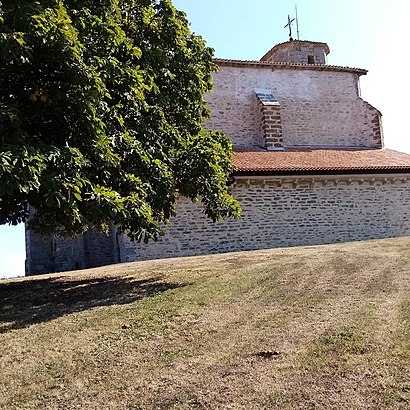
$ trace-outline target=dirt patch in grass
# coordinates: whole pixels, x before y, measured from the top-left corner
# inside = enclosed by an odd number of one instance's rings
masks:
[[[305,409],[404,409],[410,407],[410,258],[410,238],[324,246],[282,249],[125,264],[78,272],[0,282],[0,409],[10,409]]]

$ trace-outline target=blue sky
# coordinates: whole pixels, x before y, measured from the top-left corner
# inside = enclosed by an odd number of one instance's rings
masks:
[[[361,79],[362,97],[381,111],[383,115],[384,135],[387,147],[410,152],[409,128],[407,124],[407,100],[410,95],[410,80],[407,63],[409,59],[407,42],[410,13],[410,0],[304,0],[297,1],[300,36],[302,40],[322,41],[328,43],[331,52],[328,57],[328,64],[351,66],[368,69],[369,73]],[[289,13],[293,18],[295,14],[295,0],[173,0],[177,8],[186,12],[193,31],[201,35],[215,51],[216,57],[240,59],[258,59],[275,44],[288,40],[288,32],[284,27]],[[0,276],[23,274],[25,254],[24,247],[24,230],[22,226],[16,227],[0,227]],[[294,25],[294,37],[296,37],[296,29]]]

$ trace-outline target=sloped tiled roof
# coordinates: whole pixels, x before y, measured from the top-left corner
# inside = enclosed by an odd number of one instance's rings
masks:
[[[235,173],[244,175],[248,173],[253,174],[278,174],[282,173],[287,174],[292,174],[312,172],[325,173],[346,173],[350,172],[371,173],[403,172],[410,173],[410,155],[389,149],[351,149],[343,148],[337,149],[297,148],[280,151],[266,151],[261,149],[247,150],[236,150],[234,158]]]

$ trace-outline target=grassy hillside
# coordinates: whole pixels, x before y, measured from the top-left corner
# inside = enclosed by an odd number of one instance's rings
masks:
[[[410,407],[410,238],[335,245],[271,250],[125,264],[85,271],[0,282],[0,409],[324,409],[404,409]]]

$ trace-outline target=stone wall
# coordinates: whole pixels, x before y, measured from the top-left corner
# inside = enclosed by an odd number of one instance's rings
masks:
[[[54,244],[51,238],[41,236],[28,229],[26,224],[25,236],[26,252],[25,271],[26,275],[40,274],[54,272]]]
[[[380,112],[359,97],[358,90],[359,75],[353,72],[284,68],[272,68],[268,66],[234,67],[222,65],[219,72],[214,75],[215,90],[206,97],[213,113],[206,127],[222,130],[232,138],[235,147],[248,147],[258,145],[263,138],[260,128],[260,109],[255,98],[255,89],[270,89],[281,106],[281,122],[284,146],[335,146],[381,148],[382,144],[380,124]]]
[[[410,235],[410,179],[396,177],[323,177],[291,179],[272,178],[253,180],[238,180],[233,190],[233,195],[240,201],[243,211],[242,219],[213,223],[202,214],[200,206],[181,199],[178,205],[178,214],[174,221],[172,227],[166,230],[166,236],[159,239],[157,243],[142,244],[130,242],[127,237],[121,235],[121,261],[129,261],[255,249],[318,244],[393,237]]]
[[[84,240],[84,236],[74,239],[65,239],[41,236],[27,229],[26,226],[26,275],[31,275],[71,270],[80,269],[86,267]]]
[[[85,265],[88,267],[95,267],[120,262],[118,242],[117,230],[113,224],[111,224],[108,236],[93,231],[89,231],[84,235],[85,255]]]
[[[262,57],[262,61],[295,63],[304,64],[326,64],[327,60],[326,55],[329,51],[327,44],[294,40],[277,45],[270,50],[266,55]],[[309,61],[309,56],[313,57],[313,61]]]
[[[112,225],[108,236],[90,230],[79,238],[71,239],[58,238],[41,236],[31,231],[26,228],[26,275],[33,275],[37,274],[75,270],[90,267],[95,267],[119,262],[119,256],[116,230]]]
[[[242,219],[214,223],[205,217],[200,206],[182,198],[178,203],[177,214],[172,226],[166,230],[166,235],[155,242],[147,244],[133,243],[124,235],[117,236],[116,230],[112,228],[108,237],[92,232],[79,239],[67,240],[40,237],[28,231],[28,274],[51,272],[98,266],[112,263],[243,250],[303,245],[309,245],[410,235],[410,178],[395,176],[381,176],[330,176],[290,178],[268,177],[264,179],[238,179],[233,189],[233,195],[240,201],[243,211]]]

